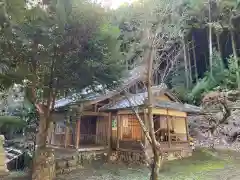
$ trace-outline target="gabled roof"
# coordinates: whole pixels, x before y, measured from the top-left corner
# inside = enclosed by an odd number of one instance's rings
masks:
[[[146,91],[145,93],[141,93],[129,95],[128,97],[125,97],[115,103],[108,104],[102,107],[101,110],[101,111],[108,110],[113,110],[128,109],[132,107],[144,106],[148,96]],[[180,111],[184,112],[193,113],[199,113],[201,112],[201,108],[193,105],[180,103],[181,102],[175,102],[158,100],[154,100],[154,107],[159,108],[171,109]]]
[[[55,104],[54,108],[56,109],[71,105],[77,103],[86,101],[90,101],[99,102],[112,97],[124,90],[125,88],[130,86],[139,81],[143,80],[146,68],[144,65],[139,65],[141,66],[136,67],[130,71],[126,73],[125,77],[122,78],[120,86],[114,90],[109,90],[105,92],[104,91],[101,93],[90,93],[84,96],[87,96],[82,98],[81,93],[74,94],[69,96],[65,98],[60,99],[55,102]]]

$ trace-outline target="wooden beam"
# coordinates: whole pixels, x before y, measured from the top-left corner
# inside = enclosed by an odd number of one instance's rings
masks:
[[[120,122],[120,116],[117,112],[117,148],[119,148],[120,132],[121,125]]]
[[[169,110],[162,108],[153,108],[153,114],[158,115],[165,115],[179,117],[187,117],[187,113],[186,112],[176,111],[178,110],[173,110],[169,109]],[[147,109],[146,110],[147,112]]]
[[[83,111],[81,114],[81,116],[101,116],[108,117],[109,114],[108,113],[100,112],[95,112],[87,111]]]
[[[119,109],[118,114],[122,115],[133,114],[135,113],[131,110],[120,110]],[[143,113],[143,109],[139,109],[138,112],[139,113]]]

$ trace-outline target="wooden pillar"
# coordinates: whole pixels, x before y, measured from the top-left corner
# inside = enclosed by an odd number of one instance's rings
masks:
[[[117,148],[119,148],[120,135],[121,131],[120,133],[121,129],[120,130],[121,126],[120,122],[121,124],[120,120],[120,116],[117,112]]]
[[[81,117],[78,117],[80,118],[76,120],[75,135],[75,148],[78,149],[79,147],[80,141],[79,143],[80,139],[80,131]]]
[[[66,149],[69,144],[69,122],[70,124],[69,120],[69,116],[67,116],[65,130],[65,137],[64,146]]]
[[[169,124],[169,120],[168,109],[167,110],[167,117],[166,115],[167,121],[167,127],[168,139],[168,143],[170,149],[171,146],[171,137]]]
[[[148,125],[148,121],[147,123],[148,117],[147,116],[146,109],[144,109],[144,122],[147,129],[149,130]],[[148,141],[145,134],[143,132],[144,138],[144,145],[145,149],[148,143]]]
[[[108,118],[108,142],[109,154],[111,151],[111,144],[112,130],[112,118],[111,113],[109,113]]]
[[[189,131],[187,119],[185,116],[185,123],[186,129],[187,141],[189,141]]]

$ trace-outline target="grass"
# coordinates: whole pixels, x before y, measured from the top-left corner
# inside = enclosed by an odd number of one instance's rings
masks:
[[[240,154],[227,151],[215,152],[210,151],[205,149],[201,149],[194,152],[192,157],[181,160],[171,161],[164,163],[163,169],[160,175],[160,180],[217,180],[223,177],[226,179],[229,177],[236,176],[236,173],[239,173],[240,178],[240,160],[232,157],[240,157]],[[93,167],[90,167],[73,172],[69,174],[64,175],[57,180],[103,180],[148,180],[150,175],[150,170],[145,167],[141,167],[137,166],[126,167],[125,165],[113,164],[98,164]]]
[[[210,173],[211,175],[211,172],[220,171],[226,168],[226,164],[230,163],[213,155],[205,150],[198,150],[196,151],[195,151],[192,157],[181,160],[172,161],[168,162],[163,166],[163,170],[161,173],[161,177],[167,180],[168,179],[175,180],[188,179],[205,180]]]

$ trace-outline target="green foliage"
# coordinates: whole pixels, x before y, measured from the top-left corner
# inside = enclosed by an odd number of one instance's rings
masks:
[[[239,71],[240,73],[240,69],[237,69],[235,63],[235,58],[231,55],[228,60],[228,69],[225,69],[224,85],[228,88],[226,89],[237,89],[237,83],[236,72]]]
[[[1,47],[7,47],[1,51],[1,60],[6,59],[9,64],[10,69],[2,78],[1,82],[6,82],[5,86],[14,82],[21,82],[28,79],[27,88],[27,95],[33,94],[32,87],[36,86],[35,90],[37,97],[40,101],[45,101],[49,94],[51,88],[55,88],[58,91],[73,89],[83,89],[87,87],[93,88],[100,85],[110,88],[113,87],[120,78],[123,69],[122,68],[121,54],[119,52],[119,44],[117,39],[119,35],[119,29],[107,22],[107,13],[99,5],[90,3],[84,0],[80,1],[73,0],[69,1],[63,0],[52,0],[48,1],[49,7],[46,11],[37,5],[29,9],[24,8],[24,12],[19,12],[15,9],[7,8],[6,11],[8,15],[13,14],[20,14],[24,13],[23,20],[12,19],[8,19],[9,24],[14,25],[10,27],[10,34],[8,37],[6,33],[7,28],[3,29],[2,34],[4,39],[1,43]],[[23,4],[15,4],[20,9],[26,6]],[[16,79],[11,78],[16,76]]]
[[[212,90],[217,87],[222,86],[224,86],[224,80],[225,76],[224,65],[219,53],[215,50],[213,52],[213,56],[212,77],[210,72],[206,72],[204,78],[198,81],[196,85],[192,88],[191,93],[188,95],[197,103],[199,103],[202,98],[202,96],[203,94]]]
[[[21,127],[25,125],[25,122],[18,117],[16,116],[0,116],[0,126],[6,125],[21,126]]]
[[[190,94],[189,95],[196,103],[200,103],[201,98],[204,94],[217,88],[225,89],[229,89],[229,90],[238,88],[237,87],[236,78],[236,71],[240,71],[239,69],[236,69],[234,57],[231,55],[228,60],[228,67],[225,68],[220,56],[218,52],[214,51],[213,58],[213,76],[211,76],[209,72],[206,72],[204,78],[199,81],[192,89]]]

